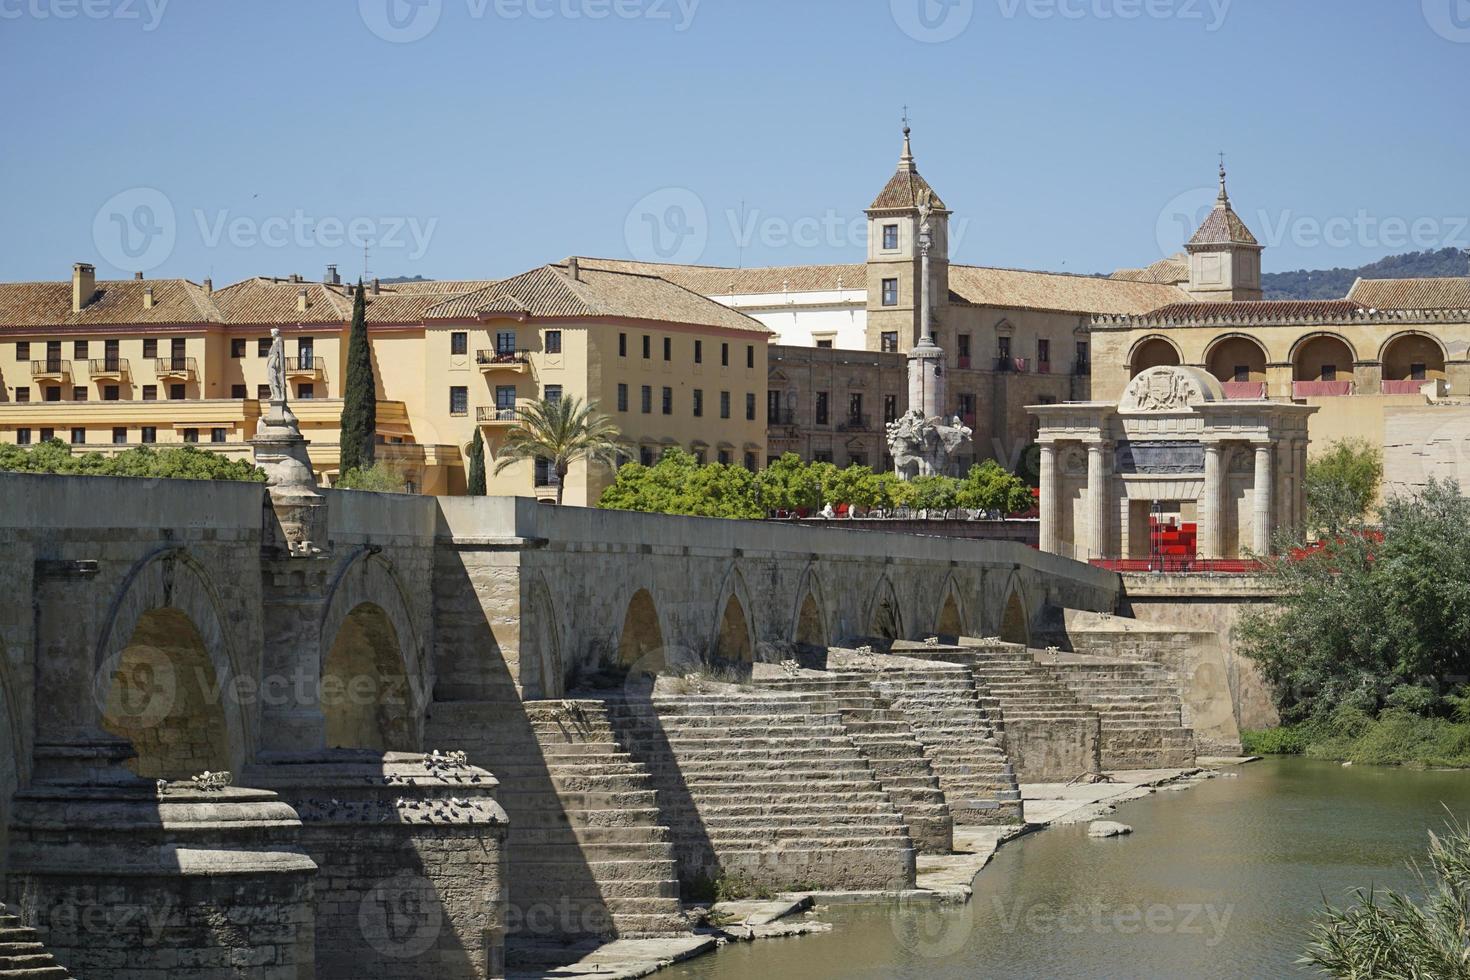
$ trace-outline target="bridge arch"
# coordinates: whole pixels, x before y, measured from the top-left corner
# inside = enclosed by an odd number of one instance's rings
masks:
[[[647,673],[658,673],[662,670],[666,634],[658,608],[649,589],[645,587],[636,587],[626,602],[623,624],[617,640],[618,665],[630,668],[641,665]]]
[[[526,605],[527,615],[523,615],[519,654],[520,675],[519,680],[523,698],[530,700],[560,699],[565,693],[567,678],[561,648],[561,632],[550,590],[544,575],[538,573],[530,585]]]
[[[824,648],[830,645],[830,629],[826,603],[820,579],[813,567],[809,566],[803,573],[795,593],[796,601],[790,634],[793,644],[799,648],[804,647]]]
[[[1027,602],[1024,587],[1018,575],[1012,573],[1004,591],[1005,598],[997,634],[1003,641],[1030,646],[1029,606]]]
[[[240,679],[250,674],[233,645],[222,600],[206,568],[184,548],[166,548],[144,558],[133,566],[113,597],[94,652],[94,695],[104,729],[131,742],[139,755],[131,764],[135,772],[148,778],[185,779],[207,769],[239,771],[253,752],[252,721],[242,707]]]
[[[894,585],[885,573],[874,586],[867,608],[871,610],[868,629],[870,635],[876,638],[892,640],[904,639],[907,635],[901,608]]]
[[[946,638],[956,638],[968,635],[964,603],[952,572],[941,589],[938,609],[935,615],[933,633]]]
[[[710,648],[713,660],[739,664],[754,664],[757,634],[754,627],[753,610],[748,591],[738,567],[731,567],[721,588],[715,608],[716,618]]]

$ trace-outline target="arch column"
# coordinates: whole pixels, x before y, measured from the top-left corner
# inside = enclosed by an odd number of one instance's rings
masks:
[[[1200,501],[1199,523],[1200,527],[1199,543],[1200,557],[1206,560],[1218,559],[1222,556],[1223,544],[1221,513],[1221,500],[1223,487],[1222,448],[1219,443],[1206,443],[1205,448],[1205,471],[1203,495]]]
[[[1273,448],[1271,443],[1257,443],[1253,445],[1255,455],[1253,542],[1253,550],[1260,556],[1270,553],[1273,478]]]
[[[1057,448],[1055,444],[1043,443],[1040,447],[1040,536],[1039,547],[1042,552],[1059,554],[1059,517],[1060,513],[1059,484],[1057,468]]]
[[[1110,446],[1107,442],[1088,443],[1088,511],[1089,525],[1088,554],[1080,557],[1108,558],[1109,528],[1108,519],[1111,497],[1106,453]]]

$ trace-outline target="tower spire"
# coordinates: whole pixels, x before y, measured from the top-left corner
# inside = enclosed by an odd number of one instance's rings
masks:
[[[1225,165],[1225,156],[1222,150],[1220,154],[1219,178],[1220,188],[1219,195],[1217,199],[1217,205],[1229,207],[1230,203],[1226,186],[1226,179],[1227,173]]]
[[[907,107],[905,104],[903,118],[903,148],[898,168],[900,172],[916,173],[917,171],[911,145],[911,130]]]

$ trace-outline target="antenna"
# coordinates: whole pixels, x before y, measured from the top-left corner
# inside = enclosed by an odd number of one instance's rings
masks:
[[[372,272],[370,268],[370,243],[365,243],[363,249],[363,269],[361,278],[365,282],[370,281],[372,277]]]
[[[743,255],[745,239],[744,233],[746,225],[745,223],[746,213],[746,203],[743,198],[740,203],[740,219],[739,226],[741,231],[737,238],[737,269],[743,269]]]

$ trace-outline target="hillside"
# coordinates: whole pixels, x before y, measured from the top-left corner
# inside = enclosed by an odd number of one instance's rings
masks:
[[[1338,299],[1345,297],[1357,278],[1402,279],[1407,278],[1464,277],[1470,270],[1470,250],[1447,248],[1437,251],[1413,252],[1389,257],[1359,268],[1336,268],[1328,270],[1302,270],[1290,272],[1262,274],[1265,298],[1272,300],[1285,299],[1315,300]]]

